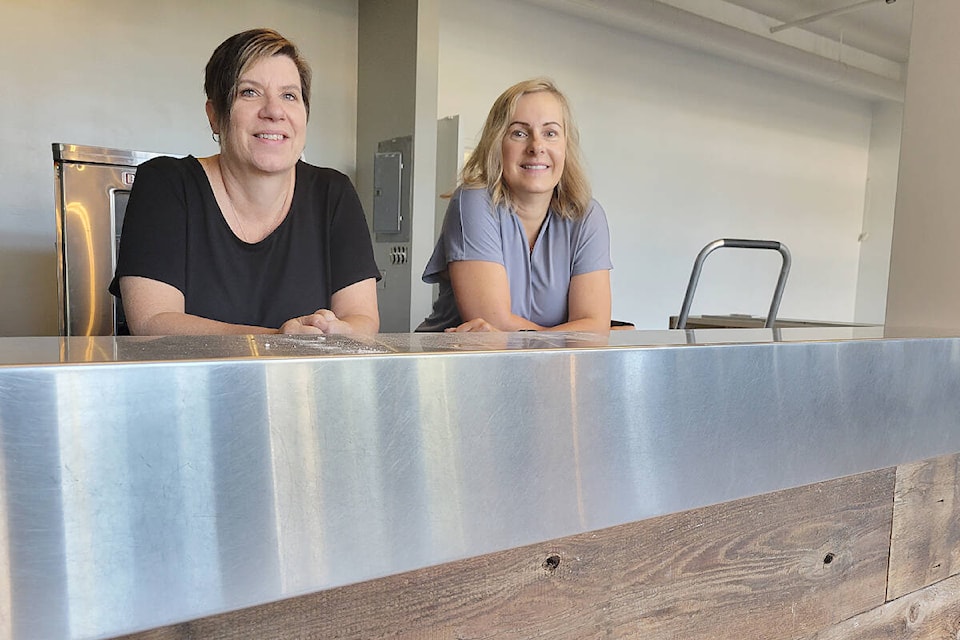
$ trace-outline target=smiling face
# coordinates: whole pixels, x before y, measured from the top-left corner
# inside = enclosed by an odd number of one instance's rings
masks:
[[[560,101],[549,91],[538,91],[521,96],[502,140],[503,179],[509,190],[512,200],[519,205],[545,202],[545,210],[563,173],[566,150],[565,122]]]
[[[292,170],[304,150],[307,116],[298,69],[292,59],[284,55],[275,55],[262,58],[251,65],[241,76],[237,84],[237,92],[232,104],[228,127],[222,132],[221,147],[222,158],[238,169],[260,173],[276,173]],[[207,109],[212,125],[216,129],[212,105],[208,102]]]

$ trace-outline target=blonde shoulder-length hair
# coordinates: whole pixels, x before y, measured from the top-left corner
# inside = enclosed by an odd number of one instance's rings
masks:
[[[503,179],[502,141],[508,129],[520,98],[527,94],[545,91],[555,96],[561,105],[566,146],[564,168],[559,182],[554,191],[550,206],[560,216],[571,219],[578,219],[585,215],[591,199],[590,185],[585,173],[579,145],[579,135],[573,121],[567,99],[551,80],[544,78],[537,78],[520,82],[510,87],[497,98],[488,115],[478,145],[465,163],[460,175],[460,185],[469,188],[487,188],[495,204],[505,204],[512,207],[509,188]]]

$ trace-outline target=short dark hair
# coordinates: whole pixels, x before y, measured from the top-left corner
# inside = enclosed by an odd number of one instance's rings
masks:
[[[310,97],[311,69],[294,44],[276,31],[264,28],[258,28],[236,34],[223,41],[214,51],[206,66],[204,87],[207,99],[211,101],[218,127],[223,131],[228,125],[233,103],[236,96],[239,79],[254,63],[266,57],[280,55],[288,56],[297,67],[300,78],[302,97],[308,119],[310,111]]]

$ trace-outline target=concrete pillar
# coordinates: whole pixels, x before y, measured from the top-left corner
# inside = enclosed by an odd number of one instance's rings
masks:
[[[439,35],[438,0],[359,0],[357,143],[357,188],[369,222],[373,214],[374,158],[380,142],[412,136],[412,157],[404,157],[405,170],[412,172],[410,219],[402,237],[393,238],[374,233],[374,246],[378,264],[384,277],[378,288],[381,317],[381,332],[405,332],[416,326],[430,311],[431,289],[419,279],[433,246],[436,170],[438,41]],[[404,261],[397,261],[398,250],[402,250]]]
[[[885,323],[889,327],[917,327],[960,329],[960,213],[960,58],[960,44],[956,37],[956,25],[960,24],[960,3],[955,0],[924,0],[915,2],[901,144],[900,167],[892,243]]]

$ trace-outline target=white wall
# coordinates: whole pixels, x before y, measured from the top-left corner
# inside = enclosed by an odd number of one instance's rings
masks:
[[[881,102],[874,105],[871,133],[865,209],[860,244],[860,257],[856,296],[855,321],[859,323],[884,324],[896,197],[903,113],[903,104],[889,102]]]
[[[494,98],[512,82],[538,75],[552,76],[572,100],[596,197],[607,210],[612,230],[614,317],[635,322],[641,328],[665,328],[669,317],[679,311],[694,258],[702,246],[719,237],[763,238],[783,241],[793,253],[793,268],[780,309],[780,317],[853,321],[872,118],[870,102],[679,48],[637,35],[506,0],[444,0],[441,9],[438,116],[460,114],[465,143],[471,147]],[[780,264],[778,253],[726,249],[712,254],[704,267],[692,313],[766,313]]]
[[[306,156],[312,162],[355,174],[357,45],[357,0],[292,0],[209,2],[190,0],[155,0],[148,2],[49,0],[38,2],[18,0],[2,2],[0,13],[5,29],[0,42],[0,75],[5,83],[0,108],[4,147],[0,159],[0,329],[0,336],[57,334],[55,226],[51,143],[58,142],[205,156],[216,151],[204,114],[203,67],[215,47],[230,34],[262,25],[277,29],[300,46],[315,72]]]

